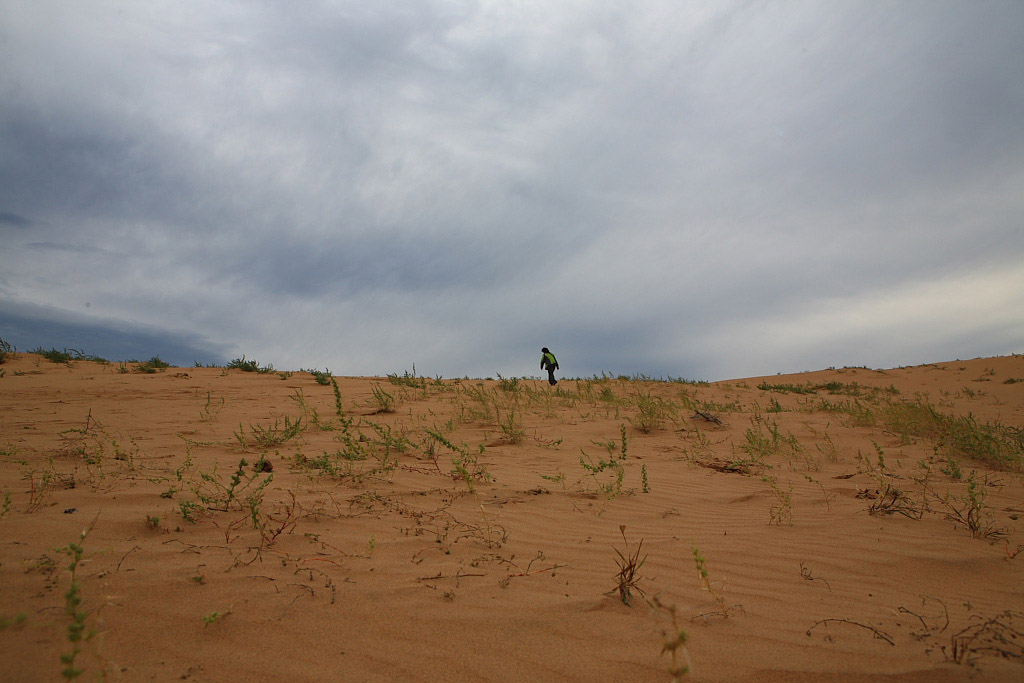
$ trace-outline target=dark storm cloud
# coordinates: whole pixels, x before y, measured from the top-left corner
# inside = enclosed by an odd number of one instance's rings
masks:
[[[12,213],[4,212],[0,212],[0,224],[12,226],[19,228],[24,228],[32,225],[32,221],[22,216]]]
[[[39,306],[0,302],[0,337],[21,351],[29,351],[39,348],[74,349],[87,355],[96,355],[112,360],[147,360],[155,355],[167,362],[180,366],[191,366],[195,362],[206,364],[229,361],[228,348],[212,343],[198,335],[108,319],[97,319]]]
[[[978,299],[1013,290],[1024,249],[1018,218],[1024,210],[1024,77],[1018,63],[1024,40],[1024,4],[992,2],[831,3],[823,7],[793,3],[580,3],[569,6],[442,1],[410,4],[346,2],[295,7],[274,4],[76,5],[10,2],[0,11],[0,219],[7,240],[0,258],[0,292],[6,300],[76,312],[86,299],[96,320],[136,320],[200,334],[285,367],[344,357],[373,368],[416,360],[447,372],[531,372],[536,340],[547,339],[581,375],[603,370],[695,376],[792,364],[820,344],[853,353],[864,329],[888,339],[879,362],[926,348],[953,356],[984,332],[987,349],[1020,350],[1012,295],[984,321],[957,317],[932,304],[944,281],[979,288]],[[899,310],[929,312],[912,324],[942,343],[914,334]],[[828,305],[862,313],[827,318]],[[802,320],[796,335],[785,334],[785,321]],[[964,335],[941,332],[964,323]]]

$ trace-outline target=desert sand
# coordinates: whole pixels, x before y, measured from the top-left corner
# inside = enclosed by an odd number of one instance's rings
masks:
[[[434,379],[407,373],[382,378],[316,377],[307,372],[252,372],[220,368],[161,368],[145,373],[138,363],[55,362],[21,352],[0,365],[0,677],[5,681],[57,681],[68,666],[81,671],[80,680],[307,681],[672,681],[672,667],[690,666],[680,679],[702,681],[1024,681],[1024,484],[1021,466],[1024,419],[1024,356],[997,357],[883,370],[848,368],[710,383],[603,377],[563,381]]]

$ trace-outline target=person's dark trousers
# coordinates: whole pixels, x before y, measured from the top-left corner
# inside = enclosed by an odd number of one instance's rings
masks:
[[[548,366],[547,370],[549,375],[549,384],[553,386],[557,384],[557,380],[555,378],[554,374],[555,370],[553,366]]]

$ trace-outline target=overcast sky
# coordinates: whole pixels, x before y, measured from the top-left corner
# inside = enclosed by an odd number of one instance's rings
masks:
[[[327,368],[339,375],[411,371],[445,376],[538,375],[541,345],[557,353],[564,374],[632,373],[718,379],[850,365],[880,367],[1024,352],[1024,1],[858,1],[853,2],[387,1],[282,2],[1,0],[0,5],[0,336],[21,348],[72,347],[113,359],[161,357],[179,364],[222,362],[243,354],[282,369]]]

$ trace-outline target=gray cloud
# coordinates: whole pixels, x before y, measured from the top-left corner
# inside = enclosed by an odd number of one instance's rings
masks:
[[[32,221],[22,216],[12,213],[4,212],[0,212],[0,224],[8,225],[20,228],[24,228],[31,225]]]
[[[112,361],[129,360],[145,360],[157,356],[175,365],[188,367],[197,362],[204,364],[216,363],[221,364],[230,360],[227,347],[209,342],[200,335],[128,323],[119,320],[99,319],[82,314],[69,313],[63,310],[32,305],[0,302],[0,329],[4,330],[0,337],[21,351],[30,351],[39,348],[74,349],[85,354],[100,356]]]
[[[577,374],[612,371],[701,376],[771,371],[863,352],[870,337],[873,364],[910,363],[916,349],[930,358],[1020,351],[1019,313],[993,310],[989,321],[933,306],[941,282],[960,281],[981,299],[1017,280],[1024,244],[1018,216],[1024,215],[1024,77],[1017,63],[1024,36],[1024,6],[1011,3],[906,2],[895,6],[774,4],[584,3],[569,7],[438,1],[417,4],[348,2],[306,6],[183,3],[161,8],[115,2],[93,7],[7,2],[0,14],[0,192],[6,247],[0,255],[0,300],[41,307],[55,316],[83,313],[104,326],[134,321],[288,367],[322,365],[358,373],[410,366],[453,375],[533,372],[535,346],[550,345]],[[828,306],[864,312],[821,320]],[[895,305],[930,317],[891,315]]]

